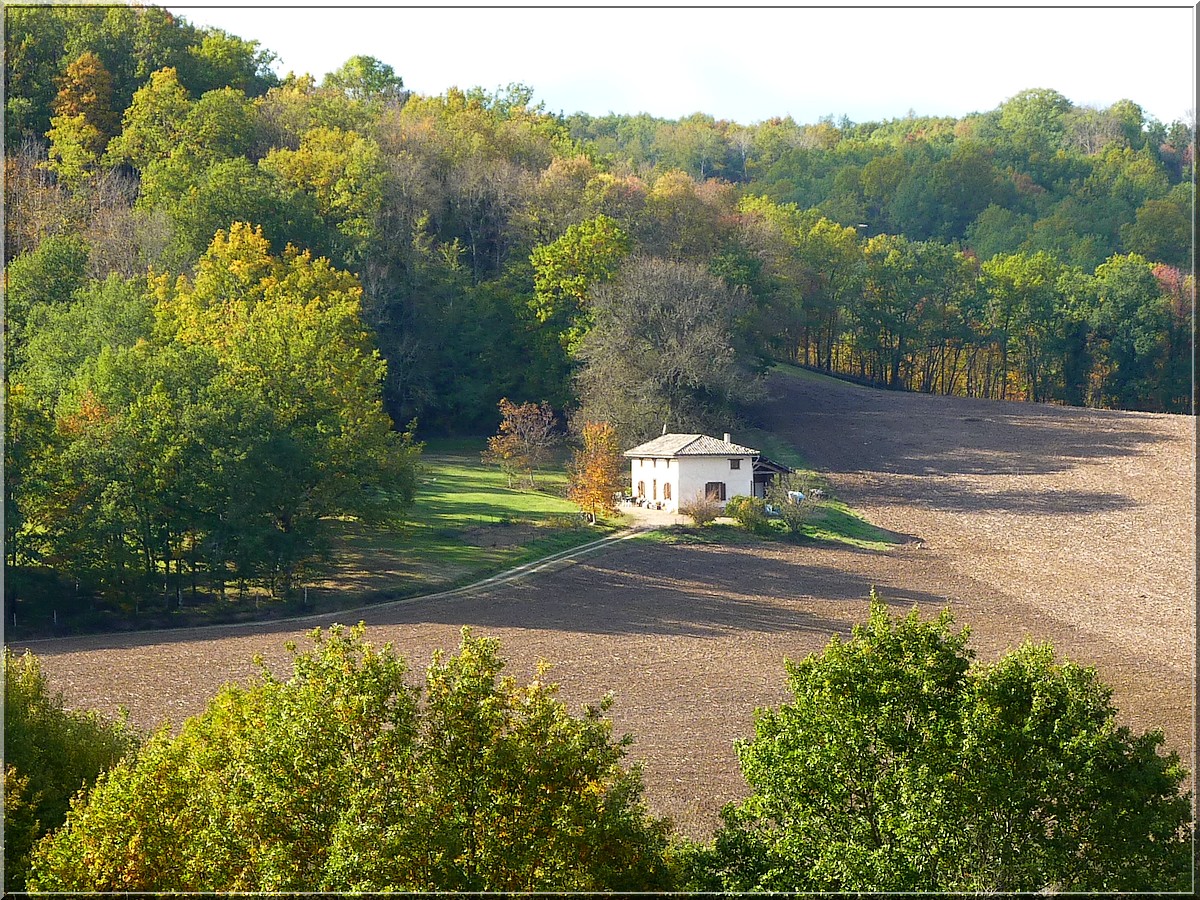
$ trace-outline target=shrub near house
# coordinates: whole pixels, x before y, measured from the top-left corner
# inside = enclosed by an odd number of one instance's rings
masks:
[[[740,525],[748,530],[757,533],[769,528],[766,509],[766,502],[760,498],[741,496],[737,496],[730,499],[726,505],[725,513],[735,519]]]

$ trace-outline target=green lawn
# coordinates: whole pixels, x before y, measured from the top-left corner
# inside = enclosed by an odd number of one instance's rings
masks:
[[[779,521],[772,521],[772,536],[792,540],[806,540],[844,544],[865,549],[884,550],[902,541],[901,537],[871,524],[858,512],[836,498],[826,477],[808,465],[801,452],[772,433],[756,429],[747,432],[746,441],[771,459],[795,469],[795,478],[802,483],[800,489],[808,492],[817,487],[825,494],[820,500],[809,500],[809,520],[803,525],[803,536],[786,536]],[[774,369],[802,377],[813,374],[805,370],[779,365]]]
[[[405,524],[398,529],[373,528],[354,521],[343,522],[335,553],[336,568],[318,588],[364,599],[385,599],[424,593],[472,582],[507,568],[586,543],[614,530],[617,522],[592,526],[582,522],[577,506],[565,499],[567,477],[561,465],[536,475],[537,490],[509,488],[507,478],[499,469],[481,464],[482,441],[455,440],[427,444],[417,498],[407,513]]]
[[[357,522],[344,522],[335,557],[338,569],[323,583],[324,593],[341,595],[341,601],[399,598],[465,584],[506,569],[587,542],[615,530],[620,520],[593,527],[582,522],[576,506],[565,499],[567,478],[561,462],[536,476],[538,490],[509,488],[507,477],[497,468],[480,463],[484,439],[456,439],[427,443],[418,495],[403,527],[393,530],[369,528]],[[821,488],[826,496],[810,504],[810,518],[799,537],[784,535],[777,521],[766,535],[753,536],[730,524],[716,524],[700,531],[675,529],[651,533],[650,539],[668,542],[695,541],[730,543],[764,538],[837,543],[881,551],[899,542],[899,536],[875,527],[833,495],[825,478],[807,465],[800,451],[774,435],[757,429],[746,434],[746,441],[771,458],[795,468],[806,489]]]
[[[783,362],[776,362],[769,368],[774,373],[800,380],[827,382],[830,379],[836,377],[826,374]],[[860,383],[846,379],[839,379],[839,382],[848,386],[861,388],[863,390],[873,390],[877,389]]]
[[[827,498],[813,503],[809,520],[803,524],[803,540],[843,544],[869,550],[887,550],[905,540],[900,536],[873,525],[864,519],[859,513],[840,501]],[[783,533],[781,523],[772,522],[772,526],[777,529],[781,537],[786,537]]]

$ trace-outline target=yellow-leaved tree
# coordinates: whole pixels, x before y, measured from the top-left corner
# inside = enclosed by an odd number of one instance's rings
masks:
[[[600,422],[589,422],[584,424],[581,433],[582,444],[575,452],[570,469],[569,495],[571,500],[589,514],[594,525],[601,511],[610,512],[615,509],[615,494],[622,489],[623,481],[620,450],[616,432],[611,424]]]
[[[12,492],[19,528],[9,529],[25,559],[49,559],[58,569],[133,609],[170,609],[200,602],[200,592],[226,598],[226,585],[263,587],[285,599],[327,559],[337,516],[382,522],[398,520],[414,496],[419,448],[409,433],[397,432],[381,401],[385,367],[359,314],[361,289],[355,276],[291,247],[274,255],[261,229],[237,222],[217,235],[190,275],[153,275],[127,283],[116,277],[56,309],[31,343],[11,411],[22,425],[8,458],[21,466]]]
[[[259,437],[244,455],[256,462],[241,488],[231,495],[243,505],[253,497],[245,517],[261,522],[271,538],[263,542],[268,570],[280,574],[272,588],[286,593],[297,568],[322,546],[323,521],[334,514],[388,519],[411,501],[415,488],[415,463],[419,451],[410,434],[397,433],[382,406],[381,388],[385,367],[359,314],[361,290],[356,277],[289,245],[281,256],[273,256],[261,229],[235,222],[227,233],[219,231],[191,278],[155,278],[157,330],[172,343],[204,350],[214,361],[213,382],[229,407],[253,411]]]
[[[411,686],[409,664],[388,645],[373,647],[362,627],[313,632],[308,650],[288,644],[292,671],[277,675],[261,663],[259,676],[243,686],[229,684],[175,734],[166,727],[100,778],[92,792],[75,800],[62,827],[37,846],[27,884],[36,891],[248,891],[401,892],[656,891],[671,889],[667,821],[651,815],[644,802],[640,768],[623,763],[631,738],[613,735],[609,695],[577,715],[570,712],[541,666],[527,685],[505,674],[498,642],[464,631],[456,654],[436,653],[421,687]]]

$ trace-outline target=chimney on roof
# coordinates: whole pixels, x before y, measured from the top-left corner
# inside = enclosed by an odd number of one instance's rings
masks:
[[[723,439],[725,443],[731,443],[731,434],[727,432],[723,434]]]
[[[662,435],[666,435],[667,433],[667,424],[664,420],[664,423],[662,429]]]

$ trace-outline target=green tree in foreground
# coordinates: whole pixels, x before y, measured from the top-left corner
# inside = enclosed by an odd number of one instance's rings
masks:
[[[651,890],[665,887],[666,821],[652,819],[642,806],[640,771],[619,764],[630,739],[612,740],[611,723],[602,717],[610,700],[573,717],[544,680],[544,667],[526,687],[502,676],[497,642],[464,634],[457,655],[435,655],[422,691],[406,683],[407,665],[386,645],[380,650],[363,641],[363,626],[348,631],[336,625],[327,635],[316,630],[312,649],[292,653],[293,676],[284,681],[263,668],[256,684],[226,687],[173,738],[165,729],[99,781],[90,798],[73,805],[65,827],[39,845],[29,886],[39,890],[325,890]]]
[[[738,743],[738,756],[753,793],[740,805],[727,807],[714,845],[693,859],[706,874],[698,880],[708,889],[798,891],[1038,891],[1187,890],[1191,881],[1190,798],[1178,791],[1187,776],[1175,752],[1160,756],[1161,732],[1136,735],[1117,723],[1110,691],[1091,668],[1056,662],[1050,646],[1027,644],[990,666],[971,666],[966,629],[954,633],[949,612],[923,622],[916,612],[895,620],[873,594],[869,623],[855,627],[848,642],[835,637],[823,652],[786,665],[794,701],[756,713],[755,738]]]
[[[36,658],[30,652],[19,658],[6,648],[4,652],[4,724],[5,728],[4,833],[5,891],[24,891],[31,849],[39,838],[61,825],[66,817],[72,797],[91,788],[100,774],[111,766],[135,745],[136,735],[121,722],[105,722],[93,713],[76,713],[64,709],[62,696],[51,693]]]

